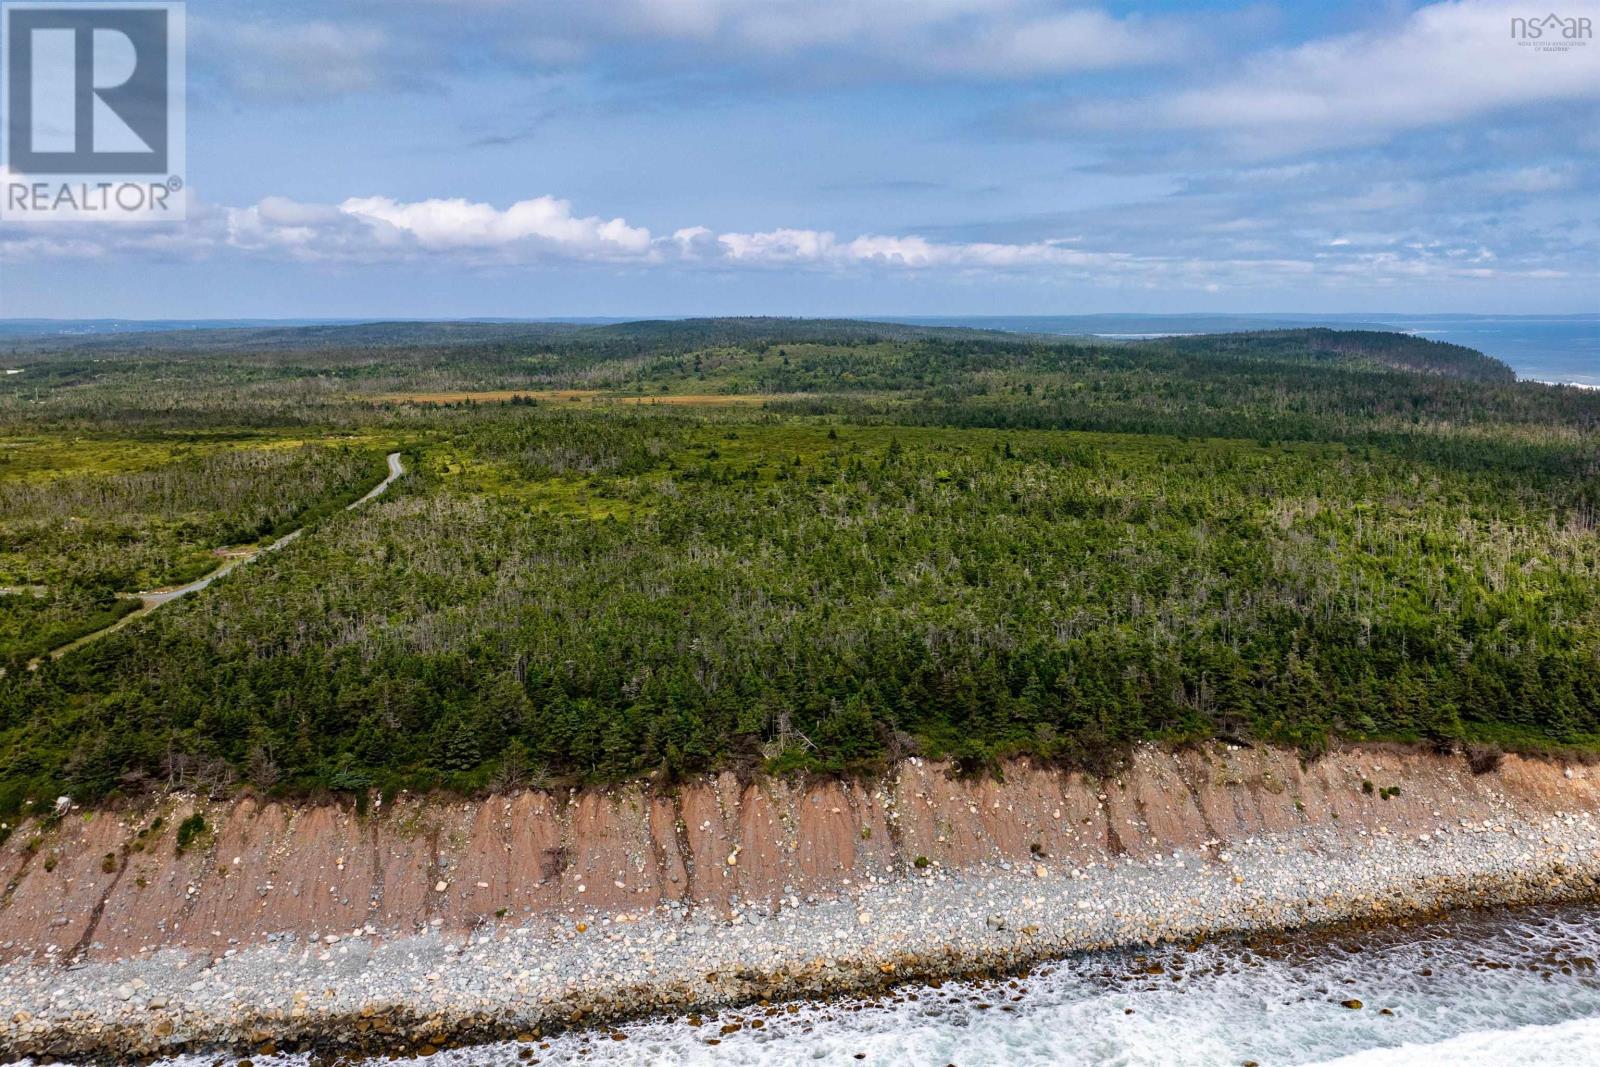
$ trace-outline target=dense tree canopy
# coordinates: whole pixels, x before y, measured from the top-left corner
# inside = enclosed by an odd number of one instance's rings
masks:
[[[1600,556],[1595,533],[1600,396],[1526,383],[1470,350],[1390,334],[1301,331],[1110,346],[835,323],[748,320],[560,330],[480,339],[272,337],[214,360],[191,344],[107,353],[91,372],[80,349],[44,350],[0,399],[0,423],[12,444],[0,466],[0,561],[20,590],[0,598],[0,633],[14,659],[0,686],[0,809],[67,793],[86,799],[168,783],[286,789],[456,786],[689,774],[720,766],[853,772],[917,751],[980,768],[1012,753],[1098,764],[1134,740],[1229,736],[1319,747],[1336,737],[1587,747],[1600,742]],[[304,525],[310,534],[206,590],[32,671],[19,659],[116,615],[116,592],[184,571],[195,553]],[[376,505],[350,514],[338,507],[379,477],[386,449],[405,449],[413,471]]]

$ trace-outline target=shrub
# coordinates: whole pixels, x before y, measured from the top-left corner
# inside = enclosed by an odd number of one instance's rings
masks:
[[[176,839],[176,852],[181,855],[192,845],[200,840],[209,830],[204,816],[197,812],[184,819],[178,828]]]

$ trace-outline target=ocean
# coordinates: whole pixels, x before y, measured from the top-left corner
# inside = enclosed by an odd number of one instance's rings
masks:
[[[559,1036],[542,1043],[497,1045],[440,1052],[425,1061],[437,1067],[511,1067],[518,1064],[701,1065],[705,1067],[880,1064],[973,1067],[1214,1067],[1255,1064],[1261,1067],[1571,1067],[1600,1064],[1600,909],[1569,907],[1463,913],[1430,922],[1346,932],[1078,955],[1013,979],[900,987],[875,1001],[851,1000],[707,1013],[696,1027],[683,1017]],[[255,1067],[303,1067],[305,1056],[253,1057]],[[217,1061],[199,1057],[175,1061],[174,1067],[200,1067]]]

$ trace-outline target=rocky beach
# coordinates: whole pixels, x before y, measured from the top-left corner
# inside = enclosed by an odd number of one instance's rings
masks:
[[[909,759],[875,782],[711,779],[661,791],[640,787],[458,799],[397,797],[358,813],[352,804],[290,805],[245,798],[219,803],[179,797],[123,810],[63,810],[58,818],[12,827],[0,853],[6,885],[0,915],[0,1050],[11,1056],[123,1059],[200,1050],[422,1051],[456,1043],[521,1038],[654,1015],[874,990],[893,983],[1013,969],[1082,950],[1355,920],[1392,919],[1462,906],[1592,899],[1600,878],[1600,774],[1583,765],[1519,757],[1485,758],[1392,747],[1348,748],[1308,762],[1287,751],[1216,744],[1173,752],[1141,748],[1121,772],[1105,778],[1015,763],[1000,778],[956,779],[944,765]]]

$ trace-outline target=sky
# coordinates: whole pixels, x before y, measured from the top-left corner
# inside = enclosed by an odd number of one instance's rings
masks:
[[[197,0],[188,4],[188,220],[185,224],[0,223],[0,317],[122,318],[1077,314],[1103,312],[1595,312],[1600,300],[1600,40],[1557,53],[1517,45],[1509,26],[1533,1],[1081,3],[1040,0]],[[1557,14],[1600,22],[1600,0],[1550,0]]]

